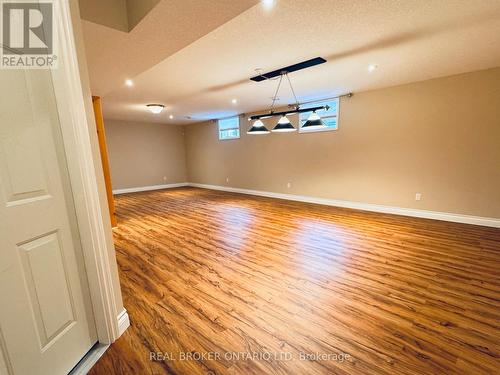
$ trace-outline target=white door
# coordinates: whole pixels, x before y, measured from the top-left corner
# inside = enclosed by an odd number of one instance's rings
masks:
[[[72,197],[50,72],[43,70],[0,70],[0,347],[0,374],[67,374],[96,342],[97,338]]]

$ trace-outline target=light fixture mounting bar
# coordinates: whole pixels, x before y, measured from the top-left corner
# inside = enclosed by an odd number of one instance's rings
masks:
[[[285,67],[277,69],[273,71],[261,74],[250,78],[251,81],[260,82],[265,80],[274,78],[282,75],[286,73],[289,73],[321,64],[327,61],[321,57],[317,57],[312,59],[308,60],[295,64]]]
[[[292,109],[287,111],[275,112],[271,112],[264,114],[254,115],[250,117],[250,120],[256,120],[264,118],[274,117],[278,116],[282,116],[291,114],[307,112],[311,112],[319,110],[329,109],[329,106],[325,105],[327,106],[320,106],[305,108],[300,108]]]

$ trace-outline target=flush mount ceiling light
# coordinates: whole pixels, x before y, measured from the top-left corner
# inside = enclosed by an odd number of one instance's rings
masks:
[[[378,67],[378,65],[376,64],[371,64],[368,66],[368,70],[370,73],[375,71]]]
[[[263,122],[259,119],[257,120],[256,120],[252,126],[247,132],[247,134],[256,135],[263,134],[267,134],[270,132],[269,131],[265,126]]]
[[[158,114],[162,112],[164,108],[164,105],[160,104],[148,104],[147,107],[153,114]]]
[[[130,87],[132,87],[134,84],[132,80],[130,79],[126,79],[125,82],[126,85]]]

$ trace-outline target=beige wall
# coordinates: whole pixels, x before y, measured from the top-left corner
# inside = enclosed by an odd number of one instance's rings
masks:
[[[341,99],[339,130],[312,134],[271,134],[263,136],[250,136],[245,133],[248,122],[242,119],[241,140],[218,141],[216,123],[190,124],[186,130],[186,145],[188,180],[193,182],[351,201],[500,218],[500,68],[487,70],[355,94],[351,99]],[[415,201],[416,192],[422,193],[422,201]],[[293,185],[287,189],[288,181]]]
[[[113,189],[118,189],[138,187],[186,182],[186,172],[184,138],[184,127],[180,126],[148,123],[128,122],[105,119],[105,125]]]

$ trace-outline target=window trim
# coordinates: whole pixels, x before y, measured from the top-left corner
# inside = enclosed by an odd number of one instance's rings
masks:
[[[337,120],[337,124],[336,128],[334,128],[328,127],[320,129],[303,129],[299,113],[298,129],[298,132],[303,134],[320,132],[337,131],[338,131],[339,127],[340,109],[340,98],[333,99],[338,101],[337,106],[337,111],[336,115],[325,116],[325,118],[331,118],[335,117]],[[317,102],[320,102],[318,103],[332,101],[327,99],[328,100],[323,100]]]
[[[241,131],[240,116],[236,115],[238,116],[234,116],[217,120],[217,125],[218,137],[219,141],[226,141],[231,140],[240,139],[241,135]],[[223,131],[232,130],[238,130],[238,136],[236,137],[225,138],[221,138],[221,134],[220,123],[221,120],[228,120],[230,119],[237,119],[238,121],[238,127],[222,129]]]

